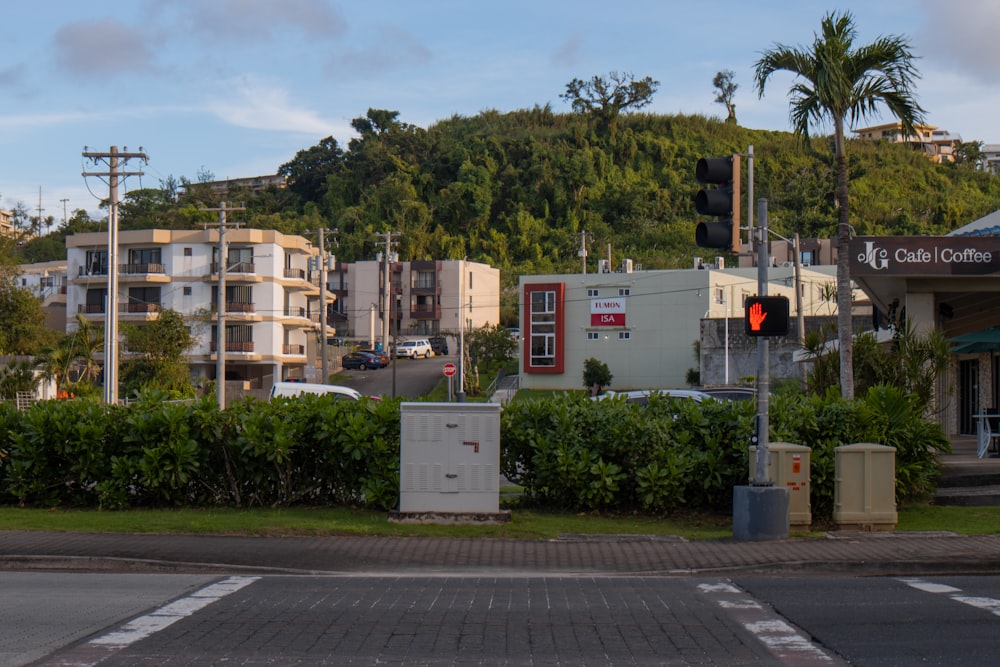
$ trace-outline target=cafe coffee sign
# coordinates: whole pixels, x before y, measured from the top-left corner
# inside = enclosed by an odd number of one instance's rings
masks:
[[[905,237],[857,237],[850,241],[850,268],[852,276],[907,275],[987,275],[1000,273],[1000,237],[934,237],[909,236]]]

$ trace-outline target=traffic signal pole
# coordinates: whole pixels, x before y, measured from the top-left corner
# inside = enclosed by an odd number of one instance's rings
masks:
[[[760,486],[767,486],[771,484],[769,469],[769,338],[761,335],[757,340],[757,439],[754,484]],[[758,296],[768,296],[768,269],[770,260],[767,239],[767,200],[763,198],[758,201],[758,215],[759,225],[757,229],[758,275]]]

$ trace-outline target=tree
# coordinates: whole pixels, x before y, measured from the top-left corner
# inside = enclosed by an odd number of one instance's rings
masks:
[[[129,356],[122,365],[121,380],[125,395],[135,395],[144,390],[157,389],[171,392],[184,397],[194,396],[194,388],[184,353],[193,346],[194,340],[181,315],[175,311],[168,309],[161,311],[155,320],[141,326],[129,324],[123,325],[125,344]]]
[[[735,73],[731,70],[725,70],[717,73],[713,80],[713,85],[718,92],[714,101],[724,105],[727,111],[726,122],[736,123],[734,96],[738,86],[734,81]]]
[[[603,388],[611,384],[613,377],[606,363],[594,358],[589,358],[584,361],[583,382],[583,386],[589,388],[594,396],[598,395],[602,392]]]
[[[597,116],[602,129],[609,130],[613,129],[617,118],[622,111],[629,109],[640,109],[650,104],[660,83],[648,76],[637,81],[632,74],[611,71],[606,79],[596,75],[587,81],[575,78],[566,85],[566,92],[559,96],[570,103],[574,112]]]
[[[292,160],[280,166],[277,173],[288,178],[288,188],[301,198],[302,202],[315,202],[321,200],[327,188],[327,177],[336,173],[342,167],[344,155],[336,140],[331,136],[323,139],[315,146],[297,152]]]
[[[30,355],[40,350],[55,336],[55,332],[47,329],[44,324],[44,313],[39,300],[29,291],[17,286],[13,268],[0,265],[0,355]]]
[[[847,164],[844,125],[873,116],[883,104],[901,123],[904,134],[915,134],[914,124],[923,122],[923,110],[917,103],[911,89],[918,74],[908,40],[897,36],[882,36],[871,44],[855,48],[856,29],[851,13],[833,13],[826,14],[821,23],[821,35],[815,36],[811,49],[792,48],[779,44],[764,53],[755,65],[755,84],[760,98],[770,76],[777,71],[788,71],[796,76],[790,89],[792,125],[796,135],[808,143],[810,124],[829,120],[833,125],[837,186],[838,228],[837,294],[841,392],[845,399],[852,400],[854,396],[852,349],[852,295],[849,262],[850,229]]]

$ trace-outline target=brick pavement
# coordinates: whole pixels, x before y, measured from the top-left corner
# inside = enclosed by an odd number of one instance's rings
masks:
[[[679,538],[630,535],[577,537],[543,541],[522,540],[377,537],[262,537],[60,533],[25,531],[0,531],[0,569],[13,570],[32,569],[110,571],[269,572],[349,574],[492,574],[527,575],[676,575],[706,573],[851,573],[873,575],[1000,573],[1000,535],[962,536],[947,533],[831,533],[827,536],[756,542],[737,542],[733,540],[686,541]]]

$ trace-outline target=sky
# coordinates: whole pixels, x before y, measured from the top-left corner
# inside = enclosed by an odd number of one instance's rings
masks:
[[[394,0],[341,2],[333,0],[38,0],[7,4],[3,12],[5,41],[0,63],[0,207],[9,210],[21,202],[32,215],[52,216],[58,224],[79,208],[103,218],[98,202],[109,195],[107,183],[83,172],[106,171],[106,166],[82,159],[82,152],[144,151],[149,162],[130,160],[126,170],[145,172],[125,179],[121,191],[158,186],[168,178],[197,180],[204,173],[220,179],[273,174],[297,153],[332,135],[344,148],[354,135],[349,123],[372,108],[399,111],[399,121],[425,128],[453,116],[474,116],[489,109],[504,112],[547,105],[559,113],[572,111],[561,97],[570,81],[619,72],[660,82],[647,113],[726,116],[711,82],[718,71],[733,70],[737,119],[746,128],[790,131],[787,73],[771,77],[761,98],[754,89],[754,62],[777,44],[808,50],[826,13],[848,11],[854,16],[859,46],[891,34],[909,39],[921,76],[915,88],[928,123],[969,140],[1000,144],[1000,0],[843,0],[836,4],[811,0],[718,0],[706,2],[659,0],[509,0],[489,3],[472,0]]]

